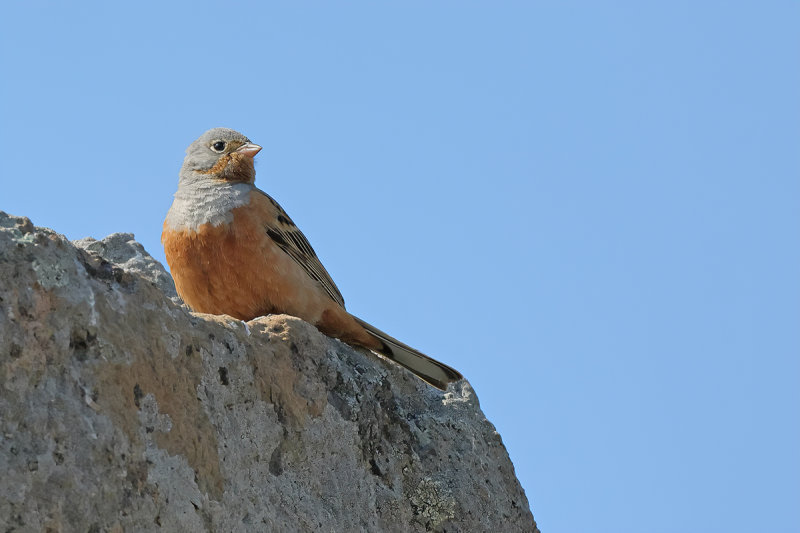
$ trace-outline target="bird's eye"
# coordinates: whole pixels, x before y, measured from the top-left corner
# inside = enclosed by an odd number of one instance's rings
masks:
[[[225,149],[226,145],[227,144],[223,141],[214,141],[216,142],[212,143],[211,147],[214,151],[222,153],[221,152]]]

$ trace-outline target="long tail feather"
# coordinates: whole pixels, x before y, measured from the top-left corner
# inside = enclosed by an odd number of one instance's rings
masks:
[[[428,383],[441,390],[446,390],[448,383],[463,379],[462,375],[454,369],[425,355],[358,318],[354,317],[368,332],[383,343],[383,348],[375,351],[403,366]]]

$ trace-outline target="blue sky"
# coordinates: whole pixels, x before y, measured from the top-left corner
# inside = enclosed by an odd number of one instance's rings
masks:
[[[163,263],[160,233],[186,146],[209,127],[233,127],[265,147],[257,158],[257,185],[278,199],[307,235],[343,293],[351,312],[464,372],[506,444],[540,527],[546,532],[800,531],[800,39],[798,2],[464,2],[64,3],[6,2],[1,23],[0,145],[15,152],[3,164],[0,208],[75,238],[130,231]]]

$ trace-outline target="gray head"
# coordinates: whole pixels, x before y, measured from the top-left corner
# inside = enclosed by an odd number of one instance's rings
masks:
[[[246,136],[234,130],[226,128],[214,128],[207,131],[191,144],[187,149],[181,173],[181,181],[196,181],[203,178],[216,180],[253,183],[255,176],[255,171],[253,165],[253,157],[260,151],[261,147],[250,142]]]

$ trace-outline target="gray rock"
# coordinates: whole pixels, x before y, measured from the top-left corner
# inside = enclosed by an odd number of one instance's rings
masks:
[[[126,271],[152,282],[177,304],[183,303],[176,291],[172,277],[161,264],[148,254],[140,243],[136,242],[132,233],[114,233],[99,241],[93,238],[89,237],[74,241],[74,245],[100,258],[107,263],[113,264]]]
[[[84,239],[73,244],[52,230],[34,227],[28,219],[0,214],[0,531],[454,531],[538,531],[499,434],[486,419],[469,384],[464,380],[443,393],[425,384],[405,370],[325,336],[309,324],[284,314],[262,317],[245,324],[229,317],[196,314],[179,305],[168,273],[128,234],[116,234],[100,241]]]

